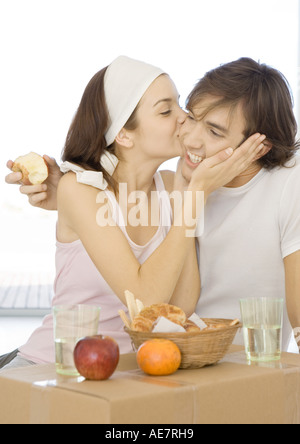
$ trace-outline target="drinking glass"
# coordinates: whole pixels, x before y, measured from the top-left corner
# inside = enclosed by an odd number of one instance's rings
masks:
[[[88,305],[65,305],[63,306],[57,306],[53,307],[54,323],[55,358],[56,366],[56,370],[58,374],[70,376],[80,376],[75,366],[73,356],[74,349],[78,340],[86,336],[92,336],[98,334],[100,311],[100,307]]]
[[[260,298],[241,299],[240,304],[246,355],[249,361],[263,362],[277,360],[281,359],[282,343],[283,306],[284,299],[267,298],[264,297]]]

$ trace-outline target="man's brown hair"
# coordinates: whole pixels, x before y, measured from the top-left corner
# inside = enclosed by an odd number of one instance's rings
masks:
[[[269,169],[285,165],[293,156],[300,147],[300,141],[296,141],[297,133],[297,124],[293,110],[293,99],[289,83],[282,73],[267,65],[258,63],[249,58],[242,58],[236,61],[223,65],[207,73],[196,85],[187,100],[187,109],[191,110],[202,100],[208,96],[212,96],[218,99],[206,112],[214,108],[225,106],[236,107],[238,103],[242,103],[246,124],[245,139],[258,132],[267,136],[268,142],[272,145],[272,149],[258,161],[262,166]]]

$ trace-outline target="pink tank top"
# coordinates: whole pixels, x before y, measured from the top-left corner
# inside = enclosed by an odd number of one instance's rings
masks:
[[[118,314],[118,310],[123,310],[127,313],[127,309],[112,291],[89,257],[80,240],[70,243],[61,243],[57,241],[56,258],[56,276],[54,286],[55,295],[52,302],[53,306],[58,305],[85,304],[101,306],[99,333],[113,337],[118,342],[121,353],[133,352],[130,339],[124,331],[124,325]],[[169,196],[165,189],[160,173],[156,173],[154,177],[160,205],[160,225],[155,235],[145,246],[136,245],[128,236],[126,230],[122,213],[113,192],[105,191],[112,205],[114,220],[124,233],[138,261],[142,264],[158,247],[165,238],[170,229],[172,222],[172,213]],[[46,363],[55,362],[55,355],[53,333],[53,317],[51,313],[45,317],[41,327],[34,331],[26,344],[19,348],[19,355],[36,363]]]

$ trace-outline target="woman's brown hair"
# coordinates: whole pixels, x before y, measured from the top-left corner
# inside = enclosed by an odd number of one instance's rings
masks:
[[[105,135],[110,123],[109,116],[105,99],[104,83],[104,79],[107,67],[94,75],[86,87],[76,113],[69,129],[62,155],[62,160],[71,162],[76,164],[87,170],[98,171],[102,172],[105,179],[113,190],[117,192],[117,185],[115,181],[100,164],[101,157],[105,150],[114,154],[114,145],[107,147],[106,142]],[[137,107],[124,127],[132,130],[137,128]]]
[[[272,149],[258,161],[262,166],[269,169],[285,165],[287,161],[291,159],[300,147],[300,142],[296,140],[297,134],[297,125],[293,110],[293,98],[289,84],[285,77],[277,70],[267,65],[258,63],[249,58],[242,58],[236,61],[223,65],[207,73],[196,85],[187,100],[187,109],[191,109],[197,105],[199,101],[208,96],[219,98],[206,112],[214,108],[224,106],[236,107],[238,103],[242,103],[245,119],[247,126],[244,133],[245,139],[257,132],[266,135],[268,142],[272,145]]]

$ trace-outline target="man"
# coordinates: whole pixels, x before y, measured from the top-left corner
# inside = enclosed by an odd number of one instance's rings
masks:
[[[267,136],[264,150],[252,165],[225,187],[218,190],[209,196],[205,208],[204,233],[198,238],[199,248],[199,262],[201,281],[201,293],[196,312],[203,317],[240,318],[239,298],[262,296],[286,298],[283,334],[283,350],[287,349],[293,329],[296,335],[300,329],[300,200],[297,195],[300,188],[300,162],[295,154],[299,146],[296,140],[297,126],[293,113],[291,95],[286,81],[278,71],[249,59],[241,59],[209,72],[195,87],[187,100],[188,117],[181,134],[184,156],[181,166],[183,177],[189,182],[193,171],[204,159],[227,147],[237,147],[252,134],[258,132]],[[31,204],[50,209],[55,209],[55,187],[60,175],[54,160],[48,159],[50,165],[49,194],[41,193],[43,186],[21,188],[22,192],[29,195]],[[11,174],[6,179],[9,184],[20,180],[20,176]],[[242,343],[242,337],[237,337],[237,343]]]
[[[300,331],[300,249],[300,159],[295,154],[300,145],[296,141],[297,127],[293,112],[291,95],[286,81],[278,71],[249,59],[240,59],[209,72],[197,84],[187,100],[188,118],[183,128],[182,141],[185,152],[182,174],[189,181],[192,173],[202,159],[210,156],[228,146],[237,147],[251,134],[259,132],[267,136],[263,153],[252,165],[225,187],[218,190],[209,196],[205,208],[203,235],[199,237],[199,261],[201,281],[201,293],[196,312],[203,317],[235,318],[240,316],[239,299],[250,297],[286,298],[283,334],[283,349],[287,350],[293,327],[296,336]]]

